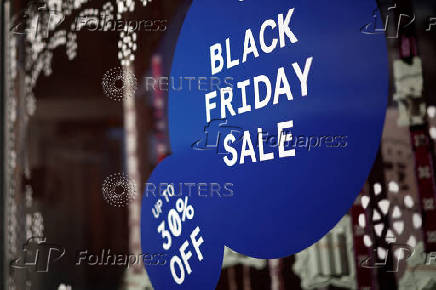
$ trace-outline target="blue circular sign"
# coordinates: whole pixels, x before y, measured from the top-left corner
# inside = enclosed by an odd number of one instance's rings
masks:
[[[349,209],[368,176],[379,145],[386,110],[388,87],[387,53],[384,36],[362,34],[359,29],[368,21],[376,3],[368,0],[344,1],[268,1],[254,0],[246,1],[226,0],[218,2],[195,0],[187,15],[180,34],[173,62],[171,77],[174,83],[195,78],[195,85],[170,86],[169,107],[170,141],[173,154],[160,163],[148,181],[142,204],[142,246],[144,252],[167,253],[167,264],[160,267],[145,265],[155,289],[213,289],[218,281],[225,245],[243,254],[259,258],[277,258],[291,255],[311,245],[329,231]]]

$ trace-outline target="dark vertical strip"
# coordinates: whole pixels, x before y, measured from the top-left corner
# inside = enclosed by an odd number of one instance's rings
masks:
[[[0,0],[0,73],[0,116],[1,120],[0,125],[0,145],[1,143],[0,157],[0,225],[0,290],[6,289],[5,284],[7,280],[5,274],[4,264],[6,260],[5,251],[5,246],[6,232],[5,227],[6,219],[5,208],[6,194],[5,196],[6,189],[4,183],[4,176],[5,172],[4,168],[5,164],[4,160],[5,140],[4,142],[5,122],[6,117],[5,114],[5,90],[6,90],[4,81],[5,73],[5,42],[4,35],[5,25],[4,2]]]
[[[283,258],[282,259],[283,264],[282,267],[282,272],[284,276],[284,289],[300,289],[301,287],[301,281],[300,277],[293,272],[293,266],[295,263],[295,255],[294,255]]]

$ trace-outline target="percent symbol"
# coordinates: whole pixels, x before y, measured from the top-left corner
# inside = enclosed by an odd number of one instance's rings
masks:
[[[185,197],[185,198],[184,202],[182,199],[178,199],[176,203],[176,208],[179,213],[182,213],[182,221],[184,222],[186,219],[187,217],[190,221],[194,216],[194,209],[191,204],[188,207],[188,197]]]
[[[179,198],[176,203],[176,207],[170,210],[168,214],[168,223],[169,229],[171,233],[174,237],[177,237],[181,235],[182,229],[182,222],[186,221],[186,218],[190,220],[194,217],[194,209],[192,205],[188,205],[188,197],[185,197],[185,200]],[[180,214],[182,214],[182,218],[181,219]]]

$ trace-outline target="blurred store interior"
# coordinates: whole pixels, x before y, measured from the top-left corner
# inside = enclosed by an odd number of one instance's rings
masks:
[[[127,268],[116,265],[75,267],[77,252],[85,249],[92,253],[100,253],[103,248],[120,253],[135,253],[141,251],[139,237],[140,202],[145,182],[158,162],[170,153],[166,112],[168,92],[159,88],[150,91],[145,82],[146,77],[168,76],[179,31],[191,2],[182,0],[48,0],[44,9],[39,9],[42,1],[2,0],[0,6],[2,50],[1,64],[2,116],[0,140],[3,148],[1,155],[0,236],[0,289],[153,289],[142,264]],[[381,147],[370,176],[350,211],[331,232],[311,247],[291,257],[269,260],[250,259],[226,248],[221,276],[217,289],[242,290],[259,289],[436,289],[436,187],[435,182],[436,96],[436,25],[428,31],[431,17],[436,18],[436,2],[425,0],[398,0],[396,10],[387,10],[393,2],[379,1],[383,22],[389,14],[393,21],[386,32],[391,76],[389,103]],[[11,267],[11,262],[23,253],[23,247],[31,237],[45,238],[49,243],[66,248],[65,256],[46,272],[21,270]],[[78,28],[78,19],[85,16],[100,19],[152,19],[149,31],[91,31],[85,27]],[[108,178],[117,179],[126,175],[138,194],[133,202],[123,207],[114,207],[102,197],[102,187]],[[132,96],[117,98],[116,92],[109,98],[102,87],[102,78],[109,71],[123,75],[134,74],[136,91]],[[55,11],[62,20],[52,25],[44,11]],[[50,24],[36,26],[35,32],[27,29],[36,22]],[[395,18],[412,24],[396,26]],[[416,16],[412,22],[400,14]],[[129,89],[127,85],[122,93],[126,96]],[[368,22],[372,17],[372,11],[368,11]],[[401,26],[397,36],[394,28]]]

